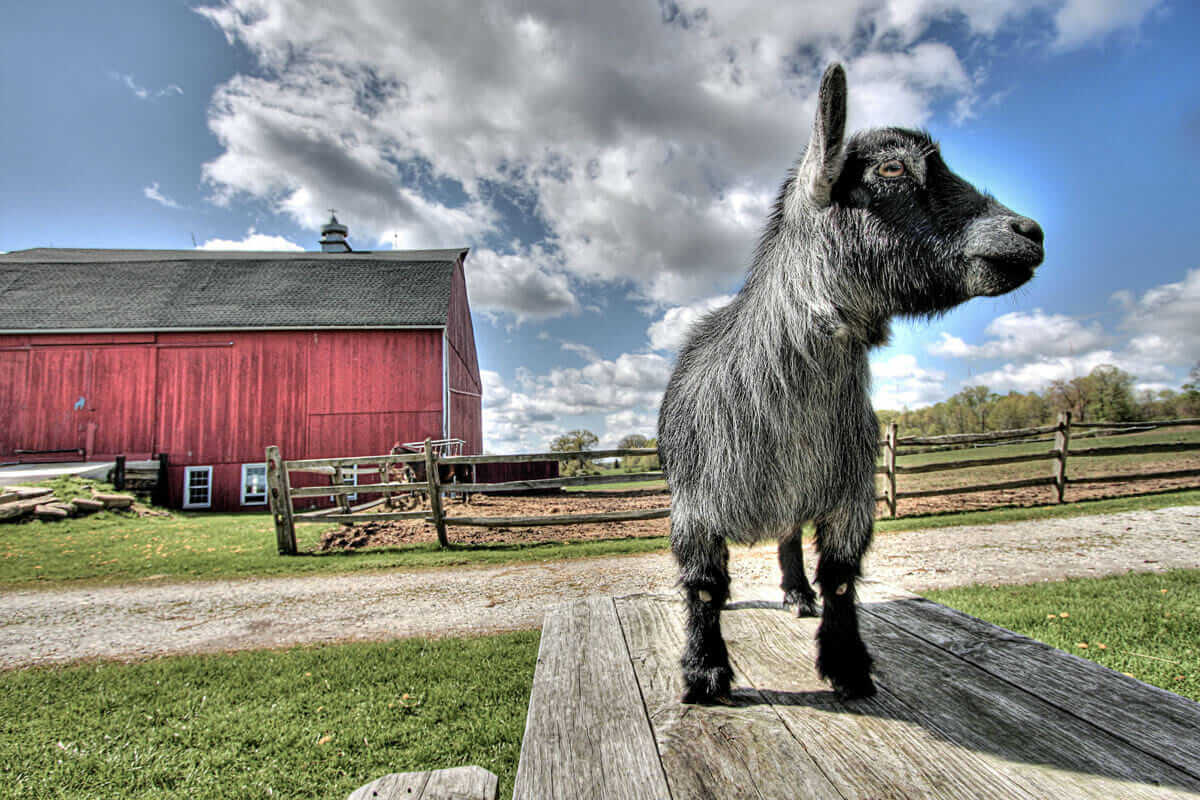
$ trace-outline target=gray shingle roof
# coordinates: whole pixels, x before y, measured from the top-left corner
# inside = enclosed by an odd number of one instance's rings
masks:
[[[197,251],[38,249],[0,254],[0,331],[181,330],[207,329],[442,326],[446,325],[454,263],[467,249],[335,253],[223,252]]]

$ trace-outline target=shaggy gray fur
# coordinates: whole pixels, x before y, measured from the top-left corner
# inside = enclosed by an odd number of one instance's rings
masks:
[[[936,315],[974,296],[1002,294],[1025,282],[1042,259],[1041,228],[977,191],[947,169],[927,133],[892,128],[864,131],[844,142],[846,87],[844,70],[835,63],[823,77],[812,137],[803,159],[789,173],[742,290],[731,303],[697,322],[681,352],[660,409],[658,445],[672,494],[671,539],[689,601],[688,646],[683,663],[689,700],[712,700],[728,691],[728,666],[717,620],[728,589],[725,540],[747,543],[788,535],[803,521],[815,520],[821,563],[816,574],[825,600],[818,664],[842,694],[870,695],[869,658],[858,637],[853,605],[853,582],[873,532],[878,424],[869,400],[868,350],[887,341],[892,316]],[[797,539],[781,557],[788,601],[797,602],[813,594],[803,573]]]

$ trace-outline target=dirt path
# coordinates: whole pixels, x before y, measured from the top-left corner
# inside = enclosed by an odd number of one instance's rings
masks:
[[[354,639],[385,639],[399,636],[480,633],[538,626],[546,606],[585,595],[672,591],[675,575],[670,555],[658,554],[477,568],[456,568],[354,575],[125,586],[57,591],[0,592],[0,669],[89,658],[135,658],[158,654],[218,651]],[[915,591],[974,583],[1020,583],[1057,578],[1200,566],[1200,505],[1093,517],[950,528],[879,535],[865,567],[868,577]],[[734,595],[751,584],[776,586],[779,579],[773,545],[733,551]]]

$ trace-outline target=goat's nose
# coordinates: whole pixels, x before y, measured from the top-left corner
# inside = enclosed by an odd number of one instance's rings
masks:
[[[1032,219],[1023,217],[1019,217],[1012,220],[1011,225],[1012,230],[1018,234],[1033,241],[1040,246],[1044,240],[1044,232],[1038,223]]]

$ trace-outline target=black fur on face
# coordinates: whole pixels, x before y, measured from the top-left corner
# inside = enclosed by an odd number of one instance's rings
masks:
[[[952,172],[943,160],[937,145],[927,133],[899,128],[884,128],[857,133],[847,143],[845,163],[830,197],[840,222],[855,231],[859,258],[853,259],[865,274],[861,276],[894,298],[893,313],[915,315],[941,312],[974,296],[1003,294],[1027,282],[1043,258],[1042,231],[1035,221],[1018,215]]]

